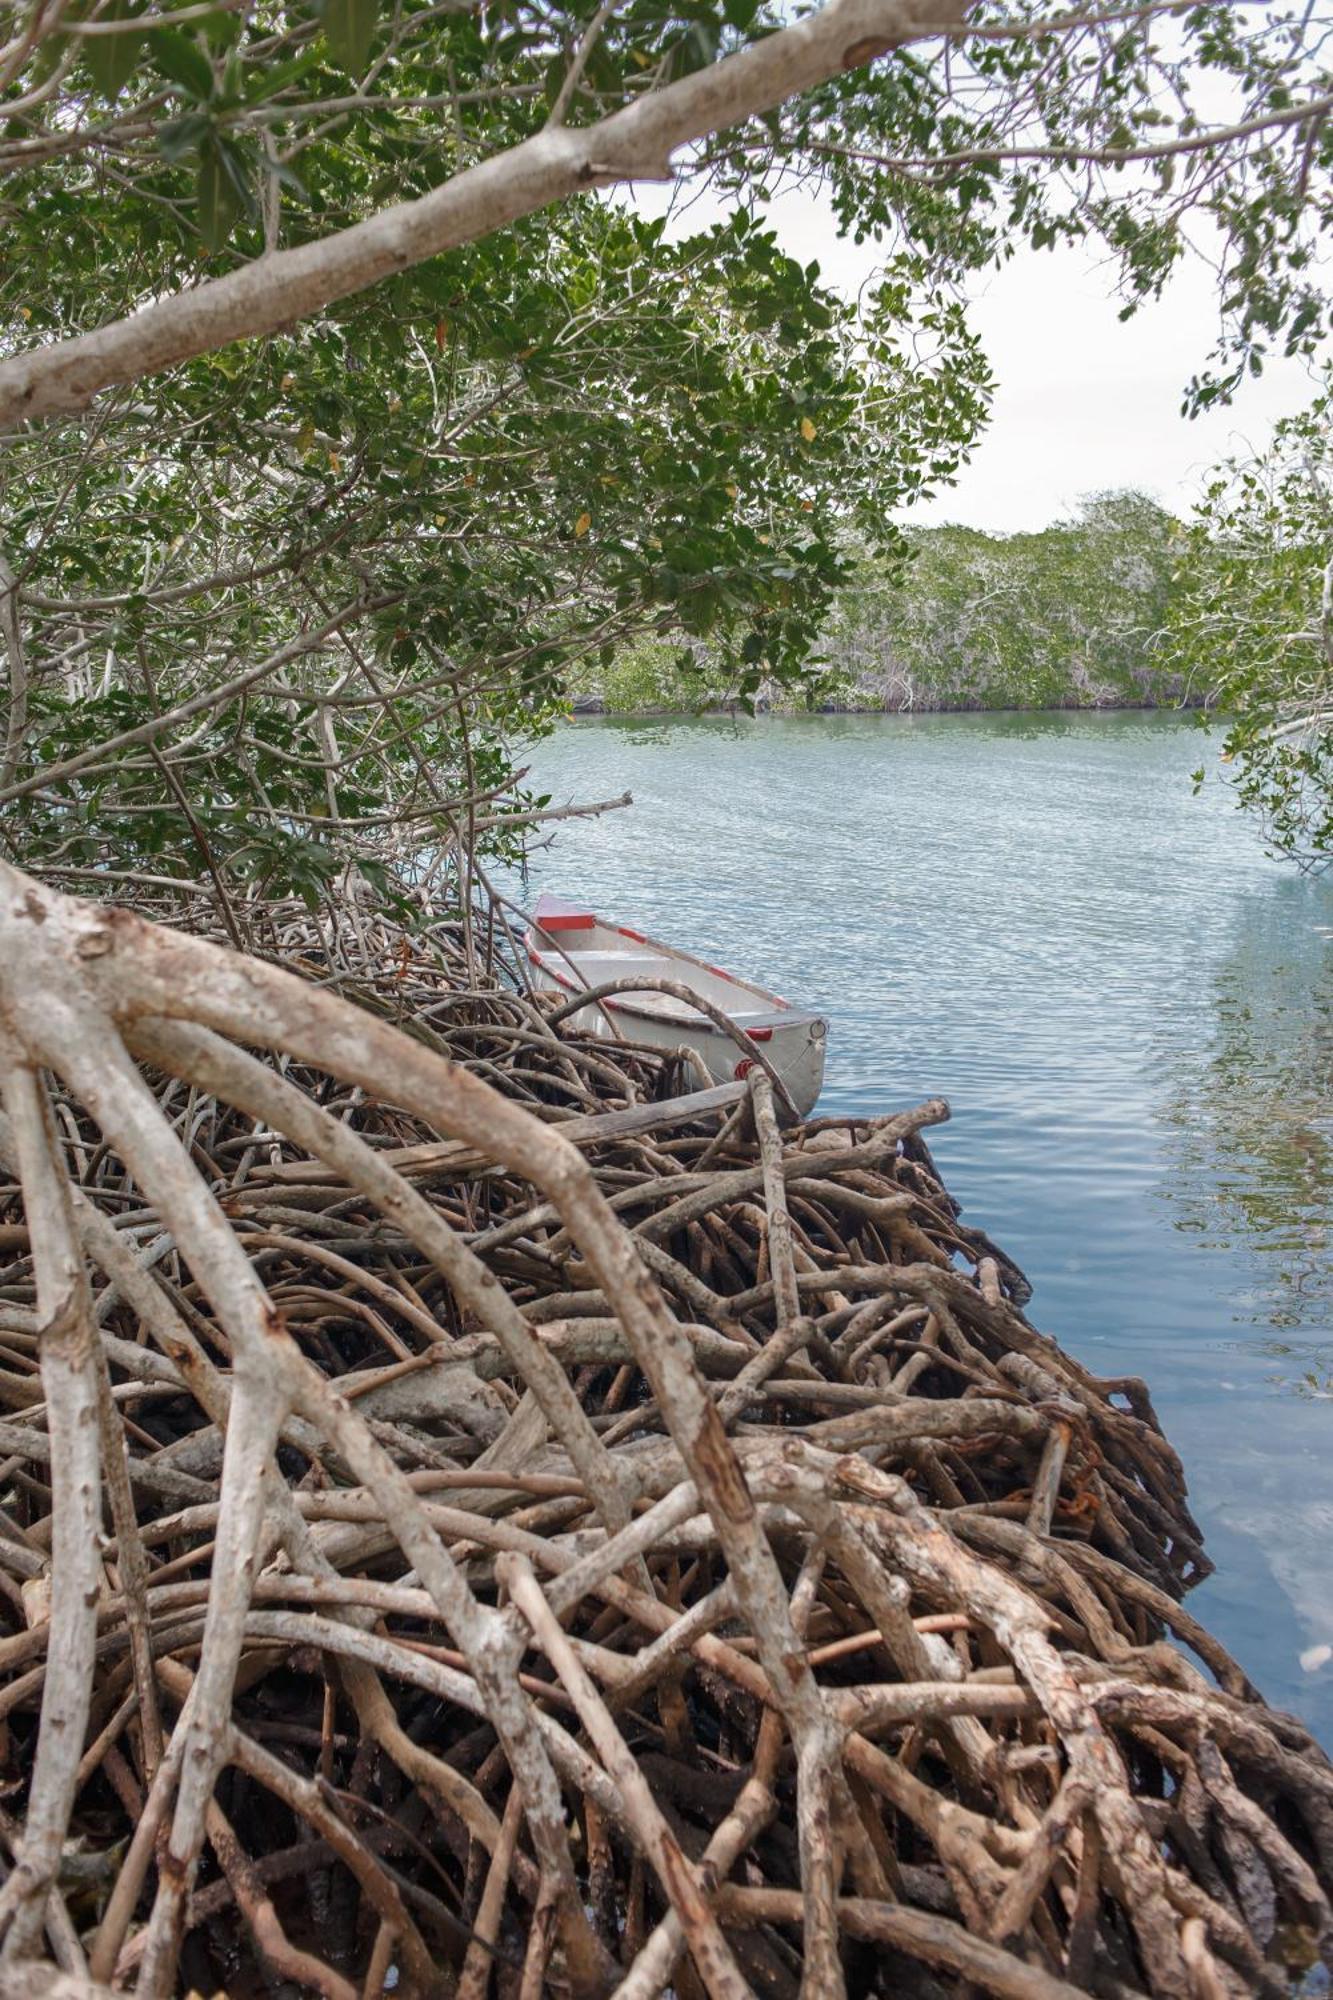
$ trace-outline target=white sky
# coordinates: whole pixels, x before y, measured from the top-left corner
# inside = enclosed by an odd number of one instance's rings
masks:
[[[1039,528],[1073,509],[1082,494],[1128,486],[1144,491],[1179,513],[1187,513],[1211,466],[1227,456],[1263,448],[1276,420],[1301,408],[1311,397],[1311,380],[1302,364],[1273,360],[1261,377],[1246,384],[1231,407],[1188,421],[1180,416],[1183,389],[1211,353],[1217,325],[1214,277],[1200,258],[1178,273],[1161,302],[1120,323],[1111,272],[1086,249],[1037,253],[1023,249],[1001,270],[974,277],[971,318],[998,382],[990,426],[956,486],[910,516],[921,523],[952,520],[999,532]],[[783,197],[768,215],[785,248],[805,262],[817,256],[825,279],[852,296],[874,272],[876,246],[839,239],[831,210],[820,198],[794,193]],[[686,228],[706,226],[711,206],[705,198],[682,219]],[[645,189],[640,205],[660,213],[663,204]]]

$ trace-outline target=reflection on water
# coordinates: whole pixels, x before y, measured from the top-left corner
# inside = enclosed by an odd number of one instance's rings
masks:
[[[1163,1190],[1177,1228],[1195,1233],[1204,1247],[1237,1250],[1252,1271],[1251,1285],[1233,1303],[1236,1324],[1288,1331],[1289,1339],[1256,1341],[1253,1351],[1290,1364],[1282,1373],[1301,1394],[1326,1377],[1317,1335],[1333,1322],[1333,953],[1333,928],[1291,920],[1304,912],[1300,886],[1281,883],[1272,893],[1245,899],[1235,944],[1214,978],[1210,1027],[1192,1062],[1171,1061],[1176,1087],[1162,1114],[1175,1136],[1169,1155],[1174,1172]]]
[[[1333,1401],[1333,1345],[1321,1343],[1299,1343],[1273,1341],[1251,1343],[1251,1351],[1278,1364],[1267,1379],[1274,1389],[1313,1401]]]
[[[1097,1371],[1143,1373],[1189,1471],[1193,1501],[1220,1571],[1192,1601],[1275,1701],[1300,1710],[1333,1743],[1333,1099],[1333,883],[1302,882],[1268,860],[1222,787],[1191,796],[1199,734],[1170,716],[1031,715],[579,723],[533,751],[534,774],[559,802],[634,792],[634,809],[568,825],[531,863],[530,890],[561,888],[829,1012],[832,1024],[823,1108],[879,1111],[938,1092],[951,1099],[955,1121],[931,1141],[955,1193],[1033,1277],[1033,1316]]]

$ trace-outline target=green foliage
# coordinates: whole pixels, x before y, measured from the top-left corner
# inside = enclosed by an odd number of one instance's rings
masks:
[[[320,13],[330,51],[335,59],[350,75],[359,76],[363,71],[381,12],[380,0],[323,0]]]
[[[1178,528],[1172,517],[1141,494],[1117,493],[1086,500],[1077,517],[1041,531],[1002,536],[954,526],[910,533],[911,563],[905,577],[872,569],[865,582],[840,595],[826,643],[828,655],[870,696],[886,707],[1030,708],[1134,704],[1174,698],[1153,656],[1153,641],[1166,616]]]
[[[14,776],[37,785],[7,809],[5,834],[29,865],[198,879],[217,870],[239,894],[322,893],[348,864],[391,866],[410,895],[422,850],[452,837],[475,794],[493,842],[511,838],[512,785],[505,743],[557,714],[571,667],[638,637],[709,649],[746,698],[766,675],[799,681],[831,595],[847,573],[838,538],[846,521],[876,538],[879,510],[950,474],[984,414],[988,371],[955,310],[928,300],[913,322],[910,272],[888,298],[854,314],[745,215],[674,245],[657,223],[602,204],[545,217],[416,269],[279,340],[216,354],[178,371],[140,404],[16,440],[0,467],[10,546],[27,552],[21,600],[31,687]],[[137,743],[62,777],[57,768],[287,650],[290,660],[160,738],[189,812],[151,751]]]
[[[978,627],[973,581],[995,552],[962,536],[918,543],[914,591],[893,594],[905,545],[893,513],[953,477],[985,419],[991,383],[956,299],[958,281],[1014,247],[1096,236],[1119,260],[1126,311],[1161,289],[1199,215],[1223,250],[1222,348],[1195,401],[1225,394],[1275,346],[1310,352],[1328,323],[1314,244],[1332,218],[1333,120],[1315,115],[1329,84],[1317,21],[1203,5],[1160,26],[1150,11],[1045,30],[1035,0],[974,13],[978,36],[913,44],[703,144],[694,166],[745,196],[732,220],[684,241],[591,195],[396,274],[265,342],[241,342],[113,396],[81,419],[17,431],[0,461],[0,555],[17,581],[5,597],[0,833],[25,861],[94,883],[146,873],[324,895],[350,865],[414,894],[423,856],[477,813],[489,840],[512,839],[515,780],[505,745],[557,713],[572,679],[661,647],[745,704],[773,683],[807,699],[829,684],[818,645],[845,659],[892,631],[913,666],[974,700],[1047,699],[1138,676],[1139,604],[1081,574],[1073,543],[1004,544],[1002,610]],[[414,201],[540,132],[557,101],[568,124],[585,125],[770,34],[789,17],[777,0],[642,0],[602,16],[595,0],[456,8],[425,0],[260,0],[167,18],[155,0],[66,0],[0,49],[1,357],[96,329],[276,249],[316,244],[392,204]],[[854,313],[780,249],[757,216],[785,173],[823,178],[845,229],[883,243],[882,282]],[[1235,136],[1199,143],[1217,103],[1238,112]],[[1181,146],[1128,169],[1123,154],[1161,140]],[[1086,631],[1057,615],[1064,596],[1090,609]]]
[[[614,649],[606,664],[591,663],[573,677],[575,702],[587,696],[611,714],[644,715],[658,711],[674,713],[701,713],[721,708],[755,710],[757,701],[768,702],[768,692],[757,687],[742,689],[739,677],[705,645],[677,647],[650,637]],[[800,681],[791,692],[791,700],[812,699],[823,681],[817,663],[807,659]],[[759,657],[747,640],[755,662]]]
[[[1025,239],[1038,247],[1084,237],[1105,243],[1119,265],[1126,312],[1160,292],[1200,221],[1222,256],[1222,335],[1213,372],[1193,386],[1195,401],[1227,394],[1273,350],[1313,353],[1329,324],[1318,247],[1333,218],[1333,126],[1326,41],[1316,15],[1211,4],[1079,18],[1021,0],[969,10],[974,36],[914,43],[871,67],[859,62],[820,87],[707,143],[706,162],[718,179],[757,201],[790,169],[825,179],[843,228],[924,261],[939,279],[986,266]],[[596,0],[440,7],[431,0],[250,0],[158,26],[155,0],[71,0],[33,15],[33,31],[0,49],[0,176],[7,185],[8,274],[61,258],[67,279],[96,271],[98,285],[66,286],[51,326],[34,314],[30,337],[104,318],[118,280],[142,296],[180,285],[225,229],[228,255],[254,257],[276,233],[287,244],[318,238],[388,202],[410,200],[540,130],[597,11]],[[778,0],[644,0],[601,19],[565,111],[568,123],[586,124],[770,34],[790,17]],[[245,182],[247,199],[219,198],[220,172]]]
[[[1038,24],[1072,16],[1040,5],[970,9],[970,20],[988,39],[965,40],[942,59],[915,47],[864,74],[849,71],[771,115],[774,148],[821,162],[843,227],[859,240],[906,240],[938,268],[972,269],[1009,258],[1023,240],[1040,249],[1080,240],[1105,246],[1118,272],[1125,318],[1159,295],[1201,232],[1219,253],[1220,332],[1210,364],[1187,387],[1187,411],[1225,401],[1275,353],[1314,355],[1330,329],[1322,247],[1333,219],[1333,127],[1326,37],[1297,12],[1204,4],[1181,10],[1115,15],[1041,33]],[[715,151],[737,185],[751,165],[734,163],[725,140]]]
[[[644,639],[614,649],[605,666],[599,663],[577,677],[577,693],[593,695],[608,712],[641,715],[660,709],[679,712],[710,707],[718,694],[725,696],[728,690],[715,688],[715,675],[692,673],[696,656],[658,640]]]
[[[1175,672],[1189,677],[1227,721],[1221,757],[1242,805],[1257,815],[1273,850],[1307,868],[1324,868],[1333,859],[1333,369],[1309,410],[1277,426],[1270,450],[1257,460],[1230,460],[1214,477],[1184,545],[1164,658]]]
[[[1182,528],[1172,517],[1141,494],[1116,493],[1088,499],[1077,517],[1036,533],[999,536],[958,526],[906,530],[903,550],[866,557],[833,598],[814,660],[797,697],[839,706],[889,709],[1090,707],[1175,701],[1186,692],[1181,681],[1164,672],[1156,648],[1168,611]],[[665,647],[620,652],[606,673],[584,675],[581,685],[615,710],[720,705],[738,694],[721,663],[705,656],[684,669]]]
[[[89,38],[86,54],[90,76],[98,92],[109,102],[115,101],[134,73],[141,51],[140,37],[128,31]],[[99,18],[110,24],[131,21],[140,11],[139,6],[130,4],[130,0],[110,0]]]

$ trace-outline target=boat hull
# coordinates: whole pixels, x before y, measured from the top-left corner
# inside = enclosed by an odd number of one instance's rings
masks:
[[[636,1012],[623,1003],[594,1003],[567,1017],[580,1033],[608,1040],[619,1039],[660,1050],[675,1051],[685,1044],[698,1055],[713,1082],[720,1083],[742,1078],[759,1065],[754,1056],[744,1055],[734,1040],[709,1022],[679,1022]],[[797,1111],[804,1117],[813,1109],[822,1087],[826,1045],[826,1023],[818,1017],[801,1014],[788,1023],[773,1027],[770,1038],[763,1044],[763,1054],[789,1094]]]

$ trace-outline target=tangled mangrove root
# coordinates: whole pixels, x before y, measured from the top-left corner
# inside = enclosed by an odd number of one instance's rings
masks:
[[[1140,1382],[1098,1380],[1028,1323],[1022,1273],[957,1214],[922,1137],[947,1107],[781,1129],[766,1078],[691,1097],[686,1065],[553,1031],[537,999],[456,989],[406,952],[345,1000],[329,940],[304,952],[311,981],[108,908],[67,901],[0,867],[0,1622],[2,1993],[243,1993],[694,1996],[1283,1995],[1332,1943],[1333,1770],[1296,1722],[1270,1711],[1180,1601],[1206,1567],[1177,1464]]]

